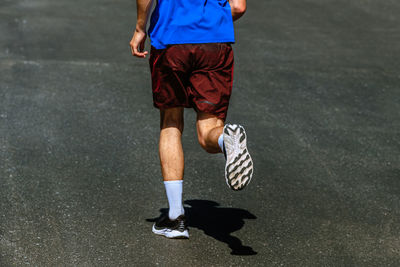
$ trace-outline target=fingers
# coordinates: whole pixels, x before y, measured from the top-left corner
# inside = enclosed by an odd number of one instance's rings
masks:
[[[148,51],[146,51],[140,52],[137,48],[139,47],[135,45],[136,46],[132,46],[131,44],[131,49],[132,55],[140,58],[145,58],[148,53]]]
[[[145,58],[148,53],[149,52],[146,51],[142,52],[138,52],[134,54],[134,56],[142,58]]]
[[[134,50],[133,56],[139,57],[141,58],[145,58],[148,53],[148,51],[145,51],[141,52],[136,49],[137,50]]]
[[[132,55],[140,58],[145,58],[148,53],[148,51],[143,51],[144,45],[141,45],[141,47],[139,51],[138,49],[138,45],[136,44],[132,44],[132,43],[130,44],[131,48]]]
[[[139,47],[141,52],[142,51],[143,51],[145,46],[145,39],[141,41]]]

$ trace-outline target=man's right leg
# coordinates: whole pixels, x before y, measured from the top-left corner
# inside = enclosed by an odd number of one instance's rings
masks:
[[[253,174],[253,163],[247,148],[247,139],[245,131],[241,125],[233,124],[226,124],[224,127],[224,121],[216,116],[208,113],[198,112],[197,117],[197,125],[198,139],[201,146],[209,153],[215,153],[224,152],[226,158],[225,175],[226,181],[229,187],[234,190],[240,190],[247,186],[251,179]]]
[[[178,107],[160,110],[160,130],[159,153],[162,173],[169,205],[169,211],[167,216],[163,216],[153,226],[153,232],[157,234],[165,236],[169,238],[188,238],[189,236],[185,222],[184,211],[182,201],[182,192],[184,168],[184,156],[181,141],[181,137],[183,130],[183,108]]]
[[[181,142],[181,138],[184,126],[183,115],[183,108],[179,107],[175,108],[160,110],[160,129],[159,152],[162,174],[164,181],[183,180],[184,170],[184,157],[183,150]]]

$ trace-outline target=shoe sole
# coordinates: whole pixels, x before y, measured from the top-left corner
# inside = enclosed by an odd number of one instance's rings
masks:
[[[157,230],[153,224],[152,231],[152,232],[158,235],[161,235],[168,238],[175,239],[188,239],[189,237],[188,229],[182,232],[176,230],[166,229],[168,228]]]
[[[244,128],[240,125],[235,125],[227,124],[224,128],[224,141],[227,153],[227,157],[225,169],[225,176],[227,184],[230,188],[236,191],[241,190],[249,184],[252,178],[253,172],[253,164],[252,159],[248,151],[247,146],[247,137]],[[228,138],[233,139],[233,143],[228,141]]]

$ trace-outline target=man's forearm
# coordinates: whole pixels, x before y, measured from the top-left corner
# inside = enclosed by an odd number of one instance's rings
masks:
[[[146,30],[146,26],[150,11],[151,11],[152,4],[153,0],[137,0],[137,18],[136,31],[140,31],[145,32]]]
[[[232,17],[234,21],[238,19],[245,13],[246,9],[246,0],[229,0],[229,5],[230,3],[231,9]]]

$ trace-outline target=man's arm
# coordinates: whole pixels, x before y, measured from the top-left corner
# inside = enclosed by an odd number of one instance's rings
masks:
[[[146,28],[147,22],[152,5],[153,0],[137,0],[137,21],[135,31],[130,43],[132,55],[137,57],[144,58],[148,53],[147,51],[143,51],[144,49],[146,37]]]
[[[231,11],[233,20],[234,21],[238,19],[245,13],[246,9],[246,0],[229,0],[229,3],[231,7]]]

